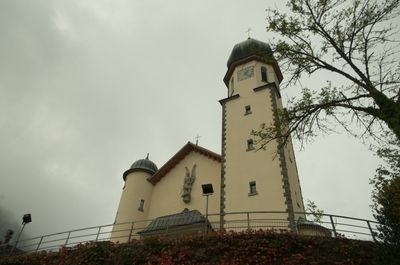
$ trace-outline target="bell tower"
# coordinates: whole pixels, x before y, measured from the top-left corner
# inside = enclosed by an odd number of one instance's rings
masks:
[[[279,144],[278,140],[272,141],[266,146],[266,150],[258,150],[250,133],[264,123],[268,126],[273,126],[277,121],[278,112],[283,109],[279,86],[283,78],[281,71],[271,49],[268,44],[254,39],[250,38],[234,46],[227,63],[228,68],[224,79],[228,92],[228,96],[220,101],[222,108],[222,132],[221,195],[220,208],[221,213],[220,226],[224,229],[224,224],[229,221],[230,215],[223,216],[225,213],[234,212],[263,211],[275,211],[286,212],[279,215],[271,216],[271,219],[287,220],[284,225],[287,229],[294,229],[296,221],[300,215],[294,213],[299,212],[304,212],[304,208],[302,196],[292,144],[290,139],[284,147],[278,149]]]

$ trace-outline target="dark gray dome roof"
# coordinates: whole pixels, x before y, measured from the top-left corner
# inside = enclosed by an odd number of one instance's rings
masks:
[[[158,171],[156,164],[147,158],[143,159],[141,159],[134,162],[131,166],[123,175],[124,180],[125,180],[127,175],[132,172],[137,171],[144,171],[149,173],[153,175],[154,173]]]
[[[141,159],[134,162],[130,168],[131,169],[141,169],[146,170],[153,174],[157,171],[158,171],[158,169],[154,162],[153,162],[147,158],[145,159]]]
[[[248,39],[242,42],[235,45],[231,53],[227,62],[228,67],[234,62],[252,55],[256,55],[263,56],[268,55],[272,57],[273,59],[273,53],[271,48],[267,43],[250,38],[248,38]]]

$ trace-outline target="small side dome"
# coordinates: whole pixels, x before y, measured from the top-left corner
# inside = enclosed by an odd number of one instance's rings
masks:
[[[248,39],[242,42],[235,45],[233,49],[227,62],[228,69],[232,63],[236,61],[240,60],[253,55],[264,56],[269,56],[273,59],[273,53],[271,48],[267,43],[250,38],[248,38]]]
[[[141,159],[134,162],[130,168],[131,169],[142,170],[147,171],[152,174],[159,170],[158,169],[155,163],[150,160],[147,158],[145,159]]]
[[[130,169],[124,172],[123,176],[124,182],[126,179],[126,177],[129,173],[137,171],[142,171],[150,173],[152,176],[156,171],[157,173],[158,169],[155,163],[150,160],[149,161],[148,155],[145,159],[141,159],[134,162],[130,168]]]

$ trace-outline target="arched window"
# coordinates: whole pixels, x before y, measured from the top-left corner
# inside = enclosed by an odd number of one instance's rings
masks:
[[[267,71],[266,67],[262,66],[264,67],[261,67],[261,80],[264,82],[268,82],[267,77]]]

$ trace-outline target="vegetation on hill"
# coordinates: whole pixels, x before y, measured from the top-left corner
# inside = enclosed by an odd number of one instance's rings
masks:
[[[377,237],[389,246],[386,249],[386,255],[396,257],[400,261],[400,149],[385,146],[378,150],[378,156],[384,160],[386,164],[381,166],[377,169],[375,177],[370,181],[374,188],[372,195],[372,208],[374,212],[374,216],[380,224],[378,227],[378,232]],[[397,146],[400,147],[400,140],[393,140],[393,146]]]
[[[161,264],[165,265],[172,264],[286,264],[290,265],[301,264],[383,264],[380,255],[380,245],[376,243],[342,238],[329,238],[301,236],[289,233],[274,233],[262,231],[250,231],[241,233],[211,233],[206,236],[200,235],[177,238],[152,238],[144,240],[137,240],[124,244],[116,244],[109,242],[88,243],[70,248],[64,248],[57,252],[49,253],[43,252],[0,259],[0,265],[15,265],[19,264],[34,265],[62,265],[83,264],[97,265],[148,264]]]

